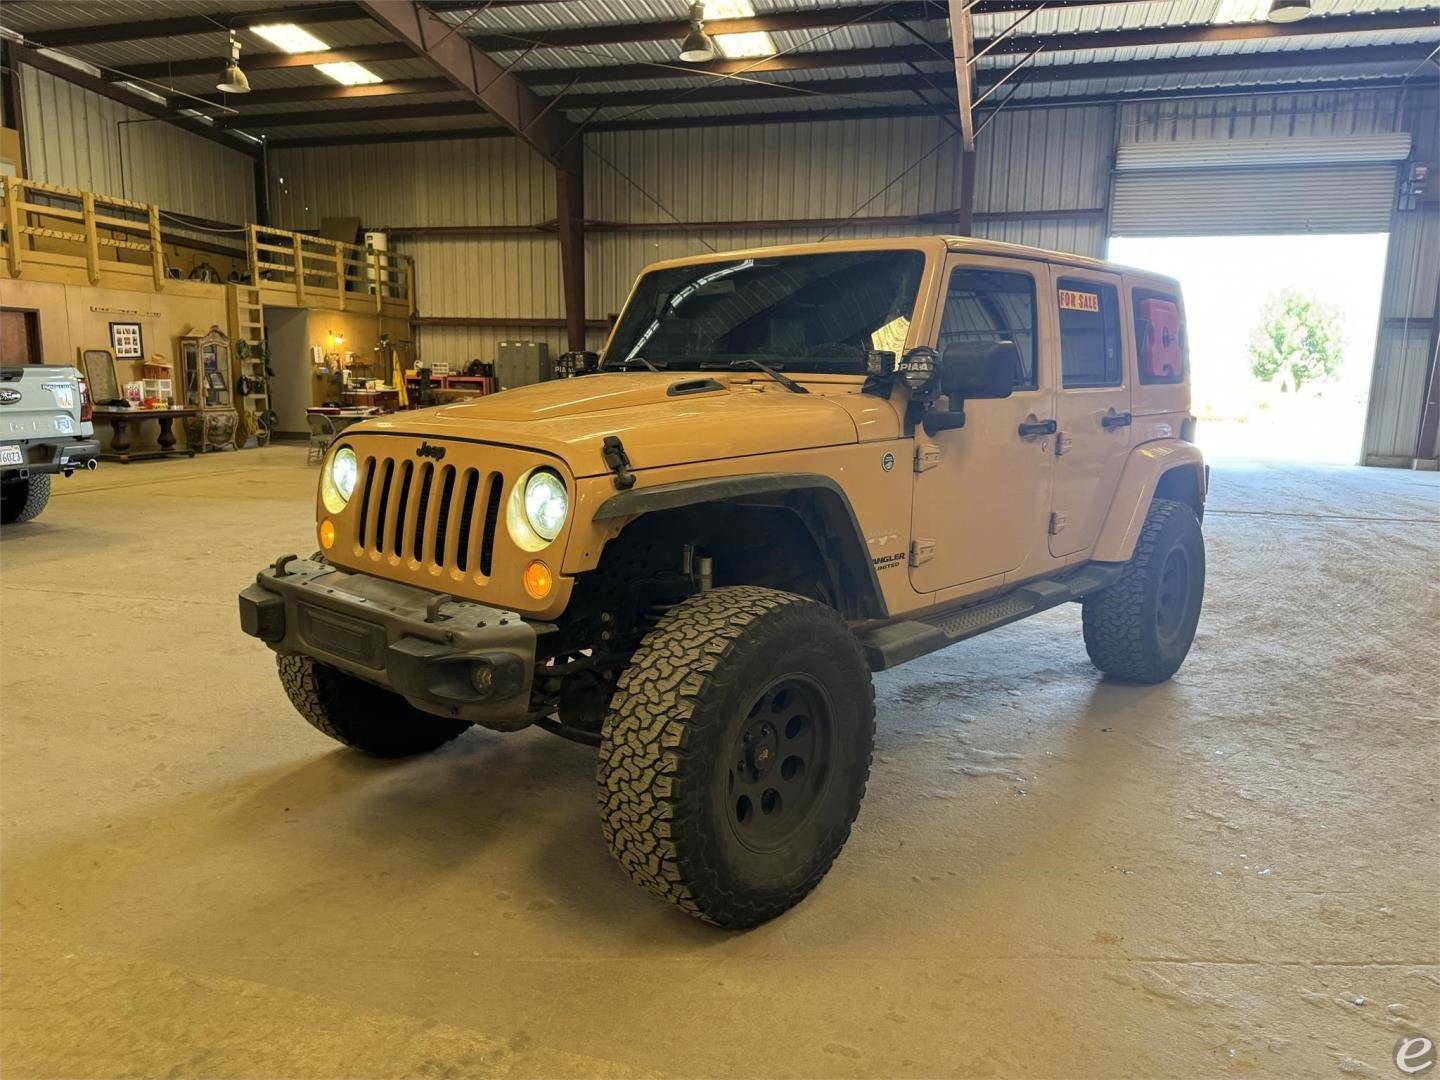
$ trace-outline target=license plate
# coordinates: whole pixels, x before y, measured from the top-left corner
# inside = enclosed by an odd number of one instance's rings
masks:
[[[25,462],[21,448],[17,446],[0,446],[0,465],[21,465]]]

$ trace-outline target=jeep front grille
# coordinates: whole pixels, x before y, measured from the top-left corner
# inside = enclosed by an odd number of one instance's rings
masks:
[[[407,563],[436,572],[446,570],[463,576],[476,567],[482,579],[491,574],[503,483],[501,472],[369,455],[361,460],[360,500],[356,532],[357,554],[388,558],[393,563]]]

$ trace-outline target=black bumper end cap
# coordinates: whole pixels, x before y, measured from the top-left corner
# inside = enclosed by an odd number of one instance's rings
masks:
[[[285,619],[284,600],[279,596],[256,584],[250,586],[241,592],[238,596],[241,627],[244,633],[268,643],[277,643],[285,637]]]

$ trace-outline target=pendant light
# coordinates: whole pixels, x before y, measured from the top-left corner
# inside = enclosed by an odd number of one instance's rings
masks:
[[[717,53],[712,39],[704,32],[703,3],[697,0],[690,6],[689,21],[689,30],[682,41],[679,57],[682,61],[693,63],[704,63],[715,59]]]
[[[250,85],[247,77],[239,65],[239,59],[241,44],[232,32],[229,37],[229,57],[216,84],[216,89],[228,94],[242,94],[250,92]]]
[[[1272,23],[1290,23],[1300,21],[1312,15],[1310,0],[1272,0],[1267,17],[1268,21]]]

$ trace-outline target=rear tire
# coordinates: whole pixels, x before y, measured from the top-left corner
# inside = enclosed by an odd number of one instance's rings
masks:
[[[725,928],[748,928],[772,919],[801,901],[825,875],[849,836],[868,778],[874,738],[874,701],[869,672],[856,641],[836,611],[800,596],[759,587],[726,587],[703,592],[671,609],[641,644],[619,682],[603,727],[598,773],[602,830],[615,858],[638,885],[695,916]]]
[[[0,483],[0,524],[8,525],[28,522],[40,514],[47,504],[51,493],[51,476],[47,474],[32,474],[24,479],[7,479]]]
[[[305,655],[278,655],[277,662],[281,683],[294,708],[316,729],[343,744],[380,758],[399,758],[431,751],[458,736],[470,726],[468,722],[438,717],[415,708],[401,697]]]
[[[1205,551],[1199,521],[1189,504],[1158,498],[1152,502],[1130,563],[1120,581],[1083,600],[1084,641],[1093,664],[1111,678],[1152,685],[1167,680],[1180,668],[1192,644],[1202,605],[1205,574]]]

